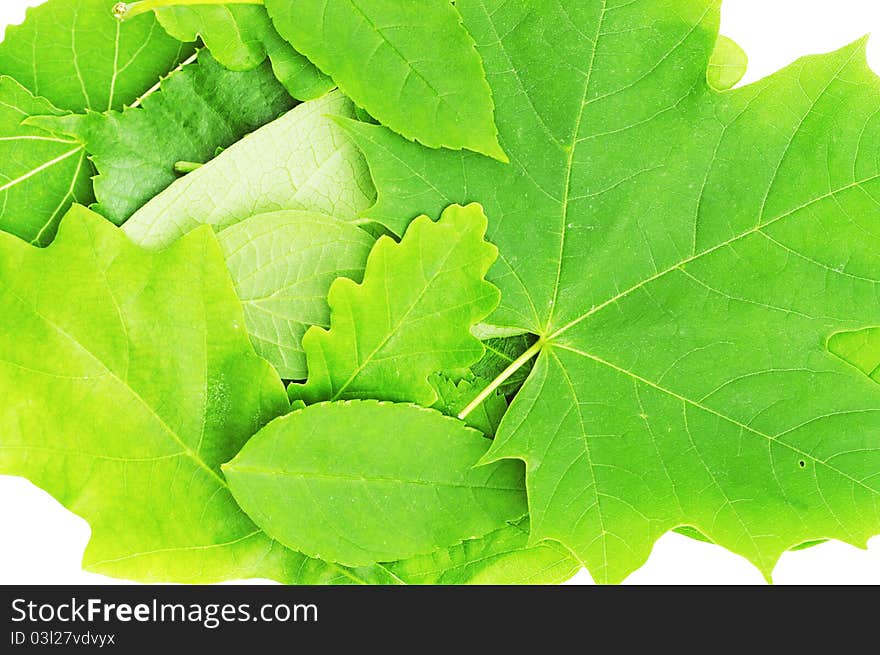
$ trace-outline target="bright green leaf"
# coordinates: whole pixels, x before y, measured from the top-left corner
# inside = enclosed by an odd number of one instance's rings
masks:
[[[474,467],[491,442],[459,421],[419,407],[372,401],[348,401],[314,405],[274,421],[256,435],[223,471],[238,502],[265,532],[289,547],[320,559],[356,566],[426,554],[493,531],[527,513],[522,466],[510,461],[484,467]]]
[[[77,205],[63,221],[56,241],[46,250],[37,249],[0,233],[0,397],[0,473],[27,477],[91,524],[92,534],[83,563],[89,571],[143,581],[208,582],[229,579],[264,577],[285,581],[313,580],[328,574],[327,567],[281,547],[262,534],[236,504],[219,469],[259,427],[288,409],[283,388],[270,366],[255,355],[243,328],[244,318],[211,230],[198,230],[161,254],[138,250],[108,221]]]
[[[320,0],[266,0],[265,4],[279,33],[333,79],[346,94],[378,120],[406,137],[432,147],[465,148],[504,160],[494,121],[492,96],[473,40],[464,28],[453,4],[446,0],[423,0],[419,2],[397,2],[385,0],[367,0],[330,3]]]
[[[333,82],[277,34],[264,7],[248,5],[217,5],[166,7],[155,12],[161,25],[173,36],[182,41],[191,42],[200,37],[217,60],[231,70],[244,71],[255,68],[269,58],[274,72],[292,96],[300,100],[310,100],[321,96],[333,88]]]
[[[53,238],[60,219],[73,202],[89,202],[91,198],[90,168],[83,147],[74,140],[53,135],[40,129],[22,124],[29,116],[45,114],[58,115],[63,113],[44,99],[35,97],[10,77],[0,76],[0,230],[11,233],[36,245],[46,245]]]
[[[366,232],[351,224],[318,213],[301,211],[284,211],[251,217],[221,232],[218,237],[239,297],[243,302],[247,329],[258,353],[267,359],[284,379],[301,380],[307,377],[306,360],[300,341],[310,326],[329,326],[330,312],[326,298],[331,285],[338,276],[360,281],[374,240]]]
[[[498,253],[495,247],[484,240],[487,219],[478,205],[448,207],[436,223],[424,216],[413,221],[400,244],[388,237],[379,238],[369,257],[362,285],[341,277],[330,287],[331,328],[327,330],[316,327],[307,332],[302,343],[308,359],[309,378],[306,385],[290,385],[291,396],[309,402],[359,398],[376,398],[431,406],[437,396],[427,379],[432,373],[470,366],[482,356],[483,346],[470,332],[472,326],[487,316],[498,303],[498,290],[483,279]]]
[[[474,155],[423,149],[378,126],[351,125],[370,160],[380,199],[370,216],[413,216],[464,200],[482,202],[491,220],[488,236],[501,252],[489,279],[502,289],[502,304],[489,323],[541,337],[535,368],[506,415],[487,460],[510,457],[527,461],[533,540],[555,539],[572,549],[599,582],[618,582],[645,561],[658,536],[680,525],[691,525],[714,542],[746,557],[769,576],[781,552],[821,536],[860,545],[880,530],[880,386],[825,349],[829,335],[879,325],[880,235],[876,227],[880,197],[880,82],[865,62],[864,40],[833,54],[802,59],[783,71],[752,85],[720,93],[708,86],[707,69],[717,40],[720,3],[715,0],[610,0],[598,4],[564,0],[543,12],[502,0],[460,0],[455,3],[478,44],[493,88],[502,143],[513,163],[507,167]],[[557,34],[553,49],[544,47],[543,36]]]
[[[726,36],[720,35],[710,59],[708,69],[708,81],[713,88],[719,91],[723,91],[733,88],[745,75],[748,65],[748,56],[736,42]]]
[[[77,138],[83,142],[99,173],[93,182],[98,204],[94,209],[117,224],[121,224],[147,202],[177,179],[174,168],[178,161],[205,162],[212,158],[218,147],[226,148],[257,128],[275,119],[295,104],[267,66],[240,73],[228,71],[211,58],[207,52],[201,52],[197,64],[188,65],[163,81],[161,89],[144,100],[142,106],[118,112],[93,113],[33,119],[28,123]]]
[[[171,185],[132,216],[124,227],[126,234],[135,242],[148,247],[165,247],[198,225],[207,224],[222,229],[256,214],[288,209],[299,209],[323,213],[345,221],[356,221],[375,198],[369,171],[351,139],[332,117],[353,115],[353,105],[337,91],[319,99],[304,103],[223,151],[219,156]]]
[[[190,52],[189,47],[168,36],[151,15],[141,16],[123,24],[112,15],[115,0],[50,0],[28,10],[25,23],[8,27],[4,39],[0,44],[0,74],[12,76],[33,93],[46,98],[57,107],[73,111],[119,109],[140,97]]]
[[[466,541],[460,545],[426,556],[416,557],[383,566],[393,575],[409,584],[472,585],[503,585],[520,584],[541,585],[562,583],[574,576],[580,568],[579,563],[559,544],[548,541],[529,547],[529,525],[527,519],[515,524],[506,526],[479,539]]]

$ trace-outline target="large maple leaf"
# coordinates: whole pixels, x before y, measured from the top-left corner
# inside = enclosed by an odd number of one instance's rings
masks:
[[[721,93],[707,83],[707,65],[717,38],[720,2],[713,0],[460,0],[456,4],[481,51],[497,107],[497,119],[509,166],[469,153],[427,150],[373,124],[350,124],[370,162],[380,195],[372,217],[434,215],[450,203],[481,202],[490,218],[489,236],[502,253],[490,278],[504,294],[491,323],[507,332],[537,334],[535,368],[502,423],[488,459],[518,458],[527,462],[532,540],[552,539],[564,543],[600,582],[617,582],[644,562],[659,535],[687,524],[770,573],[782,551],[813,538],[835,538],[861,545],[880,528],[880,386],[864,372],[880,339],[870,328],[880,324],[880,82],[866,65],[863,41],[826,56],[805,58],[760,83]],[[857,335],[844,344],[867,350],[847,358],[828,350],[844,333]]]

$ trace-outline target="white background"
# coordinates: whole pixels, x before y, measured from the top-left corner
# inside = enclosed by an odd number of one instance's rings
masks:
[[[880,2],[868,0],[725,0],[721,32],[735,39],[750,56],[750,67],[744,83],[752,82],[784,66],[800,56],[836,49],[873,30],[879,33],[869,45],[869,55],[873,68],[880,72]],[[0,477],[0,584],[74,584],[115,582],[101,576],[80,572],[80,559],[90,533],[86,523],[65,510],[49,496],[22,479]],[[763,584],[763,578],[747,561],[722,549],[669,533],[658,542],[648,563],[626,581],[641,584]],[[783,556],[773,576],[776,584],[880,584],[880,537],[873,539],[867,552],[836,542]],[[0,27],[23,20],[25,7],[40,4],[40,0],[0,0]],[[592,580],[584,571],[572,582],[589,584]]]

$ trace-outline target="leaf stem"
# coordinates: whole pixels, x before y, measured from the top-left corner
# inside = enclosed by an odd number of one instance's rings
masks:
[[[466,407],[459,413],[458,418],[463,421],[488,398],[493,393],[523,366],[540,353],[546,342],[544,339],[540,339],[515,360],[500,374]]]
[[[188,65],[194,62],[198,59],[199,51],[197,51],[185,60],[181,62],[178,66],[157,82],[143,94],[134,101],[130,106],[130,108],[136,108],[140,106],[145,99],[160,89],[163,82],[174,73],[178,72]]]
[[[165,7],[218,4],[245,4],[262,5],[264,0],[142,0],[130,3],[120,2],[115,5],[112,10],[114,16],[120,20],[126,20],[151,11]]]
[[[175,173],[183,174],[187,174],[195,171],[202,167],[204,164],[202,163],[186,161],[179,161],[174,164],[173,168]]]

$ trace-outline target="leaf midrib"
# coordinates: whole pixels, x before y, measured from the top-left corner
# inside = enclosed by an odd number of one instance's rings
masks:
[[[483,489],[498,491],[523,492],[525,487],[516,487],[496,486],[485,484],[465,484],[440,480],[436,481],[377,476],[355,475],[340,473],[322,473],[310,471],[298,471],[287,469],[252,466],[238,466],[234,465],[224,467],[224,471],[232,471],[236,473],[250,473],[273,478],[293,478],[307,480],[317,480],[374,483],[395,483],[403,485],[424,486],[434,488],[439,487],[470,490]]]
[[[817,203],[833,197],[838,194],[871,182],[880,179],[880,173],[878,173],[835,189],[810,200],[805,203],[733,237],[682,260],[628,288],[596,306],[557,330],[545,339],[549,345],[572,328],[594,315],[647,285],[715,252],[731,245],[751,235],[761,233],[768,227],[793,215]]]
[[[880,496],[880,491],[868,485],[829,463],[794,445],[778,439],[700,402],[689,398],[648,379],[636,373],[593,354],[564,344],[554,344],[552,348],[558,348],[580,356],[616,371],[671,397],[715,416],[736,426],[744,431],[786,448],[798,455],[826,468],[850,481],[876,496]],[[880,412],[880,408],[872,411]]]

